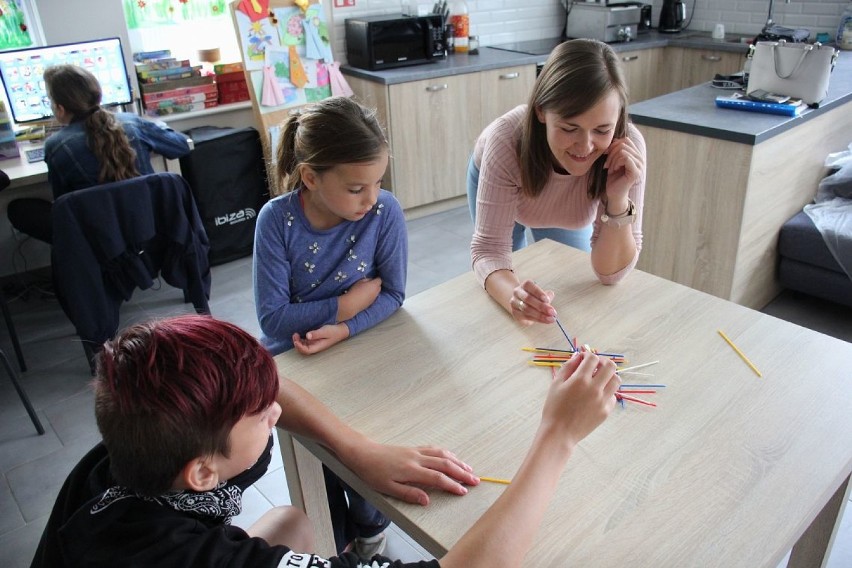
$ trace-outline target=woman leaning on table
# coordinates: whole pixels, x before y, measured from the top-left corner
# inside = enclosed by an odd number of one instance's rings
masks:
[[[512,241],[515,222],[535,228],[564,228],[563,234],[591,229],[591,265],[602,284],[618,283],[635,266],[642,243],[641,220],[645,179],[645,144],[640,132],[627,121],[628,92],[617,56],[609,46],[596,40],[565,41],[552,52],[535,84],[528,104],[516,107],[486,127],[475,144],[468,174],[468,195],[475,208],[474,234],[471,245],[472,264],[475,274],[490,295],[520,323],[553,323],[557,314],[551,303],[554,295],[531,280],[520,280],[513,270],[511,252],[524,245]],[[555,276],[561,267],[553,266]]]

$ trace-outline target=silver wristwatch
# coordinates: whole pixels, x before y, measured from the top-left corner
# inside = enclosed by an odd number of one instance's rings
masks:
[[[635,221],[637,212],[635,204],[630,200],[628,198],[628,208],[626,212],[617,216],[613,216],[606,213],[606,211],[601,215],[600,220],[603,224],[613,227],[620,227],[631,224]]]

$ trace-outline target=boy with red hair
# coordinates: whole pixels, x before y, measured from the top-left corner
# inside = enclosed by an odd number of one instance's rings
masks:
[[[291,507],[275,507],[245,531],[228,523],[240,510],[242,492],[263,475],[271,459],[271,428],[278,426],[321,442],[375,489],[413,503],[427,504],[426,486],[462,495],[479,481],[470,468],[445,449],[382,446],[347,427],[316,399],[288,379],[279,379],[272,357],[254,338],[236,326],[209,317],[192,315],[134,325],[106,343],[97,364],[95,412],[103,440],[76,465],[62,488],[36,552],[33,566],[194,566],[311,567],[406,566],[378,556],[364,565],[352,552],[327,560],[312,555],[313,534],[305,514]],[[618,379],[612,362],[586,352],[557,372],[544,408],[541,426],[523,465],[505,493],[440,561],[411,564],[425,567],[520,566],[573,446],[602,422],[614,406]],[[493,538],[511,528],[513,539]]]

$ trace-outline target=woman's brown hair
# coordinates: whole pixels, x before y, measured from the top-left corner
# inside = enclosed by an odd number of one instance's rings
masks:
[[[629,94],[617,56],[610,46],[596,40],[578,39],[564,42],[554,49],[536,81],[529,99],[518,149],[523,193],[534,198],[542,191],[553,169],[553,158],[547,141],[545,125],[538,120],[536,109],[545,112],[550,111],[565,119],[580,115],[594,106],[612,91],[616,92],[621,102],[621,111],[614,132],[614,138],[623,138],[627,132]],[[600,197],[606,190],[606,172],[603,167],[607,155],[602,155],[593,165],[590,171],[588,193],[591,199]]]
[[[122,126],[112,113],[101,108],[102,90],[97,78],[92,74],[79,66],[63,64],[49,67],[44,71],[44,78],[49,96],[54,104],[61,105],[71,116],[73,121],[84,121],[88,145],[100,164],[98,179],[99,183],[111,182],[134,178],[139,175],[136,165],[136,155]]]
[[[332,97],[294,112],[284,122],[277,151],[277,175],[284,192],[292,191],[301,184],[300,166],[306,165],[319,174],[341,164],[372,162],[388,147],[388,141],[376,117],[375,111],[367,108],[348,98],[342,97]]]

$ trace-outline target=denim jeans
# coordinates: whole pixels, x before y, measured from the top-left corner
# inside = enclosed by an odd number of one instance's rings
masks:
[[[572,230],[557,228],[530,228],[534,242],[547,238],[587,252],[591,251],[590,239],[594,228],[590,225],[581,229]],[[476,199],[478,190],[479,170],[476,166],[472,154],[469,162],[467,174],[467,195],[471,218],[475,223],[476,205]],[[512,238],[512,250],[517,251],[527,246],[526,237],[526,227],[516,222],[513,229]]]
[[[336,548],[338,554],[342,553],[344,548],[357,537],[367,538],[378,535],[390,524],[390,520],[344,482],[330,470],[323,466],[323,470]]]

